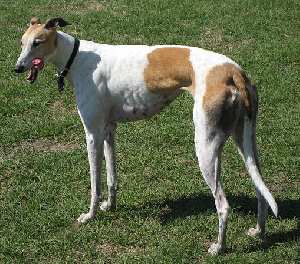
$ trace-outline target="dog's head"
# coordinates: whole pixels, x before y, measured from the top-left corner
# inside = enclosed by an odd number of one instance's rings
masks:
[[[56,31],[58,27],[63,27],[70,24],[61,18],[56,18],[50,19],[44,24],[41,23],[39,19],[34,17],[30,21],[29,27],[28,28],[23,35],[21,39],[21,46],[22,50],[16,64],[15,71],[17,73],[22,73],[30,69],[27,79],[32,84],[36,79],[38,75],[39,70],[43,69],[44,62],[51,57],[55,53],[57,44],[57,31]]]

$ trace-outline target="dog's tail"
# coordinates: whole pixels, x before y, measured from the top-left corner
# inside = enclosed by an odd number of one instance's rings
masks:
[[[276,217],[278,213],[277,205],[272,195],[267,187],[263,181],[260,172],[258,159],[256,151],[255,132],[253,129],[253,123],[246,117],[244,121],[243,138],[243,152],[245,164],[255,186],[268,203]]]
[[[241,113],[242,113],[237,124],[236,131],[234,136],[237,143],[239,147],[239,151],[243,158],[247,169],[256,188],[264,198],[267,202],[271,208],[276,217],[278,213],[278,208],[276,203],[272,195],[262,179],[260,169],[257,151],[256,138],[256,121],[258,106],[258,100],[256,88],[243,73],[240,75],[236,75],[233,79],[236,88],[238,89],[240,106],[242,110]]]

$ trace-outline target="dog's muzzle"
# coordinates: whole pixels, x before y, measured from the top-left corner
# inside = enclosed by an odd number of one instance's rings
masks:
[[[14,72],[18,74],[26,72],[28,69],[29,71],[27,78],[26,78],[28,82],[32,83],[30,84],[34,83],[38,76],[39,71],[40,71],[43,69],[44,65],[43,59],[41,58],[34,58],[31,63],[31,67],[29,69],[24,66],[20,65],[21,66],[16,66],[16,69],[15,67]]]

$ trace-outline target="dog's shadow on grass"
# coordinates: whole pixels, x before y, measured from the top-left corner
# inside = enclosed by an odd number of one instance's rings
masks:
[[[162,223],[168,222],[180,217],[185,217],[197,214],[202,212],[209,211],[215,211],[215,207],[213,197],[205,194],[200,194],[202,195],[190,197],[186,197],[175,200],[167,200],[159,206],[171,208],[161,217]],[[231,208],[236,212],[245,214],[254,213],[256,214],[257,208],[257,199],[253,198],[243,195],[230,195],[230,194],[226,196]],[[290,200],[292,199],[281,200],[275,199],[278,205],[279,211],[279,219],[288,219],[295,218],[300,219],[300,200]]]
[[[160,219],[162,224],[167,224],[179,218],[184,218],[201,213],[210,212],[215,212],[215,207],[213,198],[211,196],[204,194],[198,195],[200,196],[186,197],[175,200],[166,200],[165,202],[157,204],[151,204],[162,209],[161,210]],[[247,252],[258,251],[256,250],[267,249],[277,243],[282,243],[292,241],[300,240],[300,201],[288,199],[282,200],[277,199],[277,202],[279,210],[279,214],[278,219],[297,219],[298,223],[297,227],[293,230],[267,234],[266,242],[262,243],[260,247],[254,246],[253,248],[247,249]],[[231,207],[236,213],[245,214],[256,214],[257,208],[257,200],[244,195],[232,195],[228,194],[227,198]],[[268,217],[274,217],[270,212]],[[147,205],[148,209],[151,205]]]

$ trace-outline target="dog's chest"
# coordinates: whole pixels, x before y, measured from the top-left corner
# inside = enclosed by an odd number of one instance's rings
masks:
[[[166,106],[174,100],[180,92],[180,91],[175,92],[170,94],[154,94],[142,88],[135,90],[124,90],[121,97],[118,98],[118,99],[112,108],[112,119],[119,121],[131,121],[143,119],[148,118],[159,112]]]

